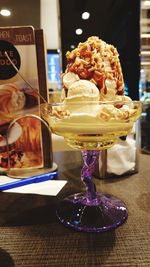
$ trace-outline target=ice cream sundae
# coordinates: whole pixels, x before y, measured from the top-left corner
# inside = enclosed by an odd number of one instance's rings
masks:
[[[107,149],[114,145],[118,137],[125,136],[131,131],[134,121],[141,115],[141,106],[140,102],[132,100],[124,95],[124,85],[122,72],[117,51],[112,45],[108,45],[97,37],[90,37],[87,41],[78,45],[77,48],[66,54],[67,60],[67,65],[66,70],[62,77],[63,86],[60,103],[46,104],[41,105],[41,113],[43,117],[49,124],[52,131],[56,134],[64,137],[66,141],[71,147],[81,149],[84,163],[81,173],[81,178],[86,187],[86,192],[81,193],[69,196],[63,200],[57,210],[57,215],[60,221],[67,226],[79,231],[92,232],[103,232],[117,227],[123,223],[127,217],[127,210],[125,204],[116,198],[106,194],[96,192],[96,188],[92,181],[92,174],[95,168],[99,158],[99,150]]]
[[[122,72],[118,53],[115,47],[108,44],[97,37],[94,36],[87,39],[87,41],[83,43],[79,43],[78,47],[71,51],[66,53],[67,63],[66,71],[62,76],[63,87],[61,97],[61,104],[52,106],[48,118],[45,112],[46,119],[49,123],[52,129],[56,134],[64,136],[67,142],[73,147],[89,149],[94,145],[94,149],[106,149],[113,145],[118,136],[126,136],[131,129],[134,122],[140,114],[141,110],[139,103],[134,102],[128,97],[124,95],[124,85]]]

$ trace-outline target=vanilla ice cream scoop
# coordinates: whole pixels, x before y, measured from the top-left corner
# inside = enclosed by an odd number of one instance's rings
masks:
[[[67,89],[75,82],[79,80],[79,76],[76,74],[72,72],[67,72],[69,73],[64,74],[63,79],[63,83],[66,89]]]
[[[79,76],[76,74],[72,72],[69,72],[64,74],[62,79],[64,88],[62,89],[61,96],[61,100],[62,102],[65,98],[67,96],[69,87],[75,82],[79,80]]]
[[[87,98],[84,100],[99,100],[99,91],[95,84],[87,80],[80,80],[75,82],[69,87],[68,91],[67,98],[72,97],[77,97],[81,96]]]
[[[99,91],[95,84],[87,80],[80,80],[75,82],[69,87],[68,91],[67,96],[64,100],[64,101],[66,108],[72,111],[81,112],[79,113],[87,112],[90,114],[94,112],[95,115],[97,111],[97,107],[99,110],[99,106],[93,108],[93,105],[91,108],[91,105],[87,102],[92,101],[99,101]],[[83,105],[77,107],[75,103],[79,103],[77,102],[83,102]]]

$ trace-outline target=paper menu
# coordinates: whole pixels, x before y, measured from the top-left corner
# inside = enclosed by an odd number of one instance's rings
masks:
[[[7,147],[9,150],[9,161],[11,168],[38,168],[43,166],[43,151],[41,131],[41,122],[37,119],[29,116],[30,114],[39,116],[39,104],[40,100],[38,95],[39,91],[38,66],[36,46],[35,31],[33,27],[29,26],[25,26],[23,27],[10,27],[0,28],[0,170],[7,168],[8,162],[8,154]],[[5,56],[5,50],[22,75],[32,86],[36,90],[32,90],[21,78]],[[8,138],[8,147],[6,145],[6,136],[7,130],[10,124],[14,119],[16,120],[9,131]],[[25,115],[26,115],[26,118],[19,118]]]

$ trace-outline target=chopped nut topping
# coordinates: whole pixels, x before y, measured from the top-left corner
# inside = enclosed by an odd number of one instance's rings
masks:
[[[112,45],[108,44],[100,39],[96,36],[88,37],[87,42],[79,43],[78,47],[71,51],[66,53],[67,63],[68,61],[66,72],[72,72],[77,73],[80,79],[85,79],[89,80],[93,82],[98,86],[99,90],[104,89],[105,85],[104,81],[108,78],[116,81],[117,88],[116,89],[116,94],[120,95],[124,95],[124,83],[123,78],[122,71],[119,59],[119,55],[116,48]],[[109,66],[104,63],[109,62]]]
[[[70,114],[69,110],[65,110],[61,107],[54,107],[52,110],[52,115],[57,117],[58,118],[64,118],[65,116],[69,116]]]

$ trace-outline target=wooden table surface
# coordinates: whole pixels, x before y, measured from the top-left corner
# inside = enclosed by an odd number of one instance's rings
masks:
[[[63,153],[57,153],[54,158],[58,165],[59,169],[59,178],[68,180],[67,184],[62,190],[57,197],[53,197],[29,194],[31,195],[11,193],[0,193],[0,267],[60,267],[80,267],[84,266],[91,267],[128,267],[126,266],[135,267],[150,267],[150,155],[140,155],[140,172],[129,177],[119,178],[114,178],[102,180],[94,178],[98,190],[112,194],[123,200],[127,205],[129,215],[127,221],[121,226],[115,230],[103,233],[84,233],[76,232],[63,226],[58,221],[55,214],[56,206],[63,197],[72,193],[83,191],[84,187],[80,180],[81,157],[74,154],[76,152],[67,152]]]

